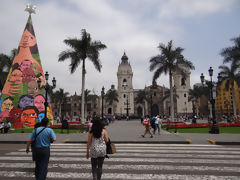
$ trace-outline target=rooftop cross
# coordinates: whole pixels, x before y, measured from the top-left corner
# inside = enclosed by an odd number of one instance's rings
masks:
[[[30,16],[32,13],[36,14],[35,9],[36,11],[36,6],[31,4],[27,4],[26,7],[25,11],[29,12]]]

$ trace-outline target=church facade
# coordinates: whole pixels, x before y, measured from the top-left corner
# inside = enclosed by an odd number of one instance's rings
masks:
[[[102,98],[103,97],[99,96],[92,101],[85,102],[85,116],[97,115],[101,116],[102,106],[104,103],[103,110],[103,114],[126,118],[127,117],[141,117],[147,115],[157,115],[157,114],[169,116],[170,114],[170,99],[168,96],[169,92],[169,88],[162,86],[157,85],[157,83],[144,87],[144,89],[134,89],[133,84],[133,76],[134,74],[131,65],[127,56],[125,51],[118,66],[117,73],[117,81],[118,79],[116,90],[113,84],[110,89],[117,91],[118,97],[118,102],[114,101],[111,105],[104,99],[102,104]],[[190,70],[185,68],[185,77],[179,72],[174,72],[173,75],[174,88],[174,92],[178,98],[175,99],[174,106],[175,117],[178,116],[193,114],[192,103],[188,101],[190,85]],[[75,95],[68,97],[66,102],[62,108],[62,114],[75,118],[80,117],[81,113],[81,100],[80,96],[75,93]],[[145,91],[147,94],[146,98],[141,102],[137,103],[136,99],[140,91]],[[54,109],[53,107],[54,115],[57,116],[58,112],[55,107]]]

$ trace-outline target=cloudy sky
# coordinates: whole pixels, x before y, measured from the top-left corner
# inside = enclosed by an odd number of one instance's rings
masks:
[[[157,46],[161,43],[167,44],[172,39],[174,47],[181,47],[185,49],[183,55],[195,65],[195,69],[191,73],[191,85],[200,82],[200,73],[203,72],[207,78],[209,66],[212,66],[214,70],[215,80],[218,72],[218,68],[222,63],[222,58],[219,54],[222,48],[228,47],[234,44],[229,40],[240,35],[240,0],[31,0],[1,0],[0,13],[0,53],[9,54],[13,48],[17,48],[28,17],[28,13],[24,11],[26,4],[31,3],[37,6],[36,14],[31,15],[38,44],[43,70],[50,72],[50,78],[55,76],[57,80],[57,88],[62,88],[72,94],[76,91],[79,95],[81,91],[81,64],[74,74],[70,74],[69,67],[70,61],[58,62],[58,56],[60,52],[68,48],[63,42],[64,39],[76,37],[80,38],[81,33],[81,29],[86,29],[91,35],[93,40],[98,40],[107,45],[108,48],[100,52],[100,57],[103,67],[101,73],[95,70],[92,64],[87,62],[86,89],[93,90],[99,95],[103,85],[108,90],[113,83],[117,87],[117,74],[118,65],[125,50],[133,70],[133,83],[134,89],[142,89],[146,85],[150,85],[153,73],[149,71],[149,59],[159,53]],[[162,75],[156,82],[161,85],[169,86],[168,77]]]

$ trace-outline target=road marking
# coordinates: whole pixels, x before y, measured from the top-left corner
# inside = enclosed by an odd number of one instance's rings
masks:
[[[207,140],[208,142],[214,145],[216,145],[216,141],[208,139]]]
[[[219,155],[217,154],[235,155],[240,155],[240,151],[220,151],[222,150],[216,151],[200,151],[196,150],[192,151],[186,150],[158,150],[160,151],[155,151],[159,154],[214,154]],[[129,155],[129,156],[134,154],[135,155],[139,154],[140,156],[145,155],[142,153],[140,153],[144,151],[141,151],[135,152],[137,151],[132,152],[122,151],[118,150],[118,151],[115,155],[119,156],[122,155]],[[77,151],[71,152],[68,151],[64,152],[65,157],[66,156],[74,156],[85,155],[86,153],[86,151],[84,150],[81,152],[75,152]],[[26,155],[26,152],[24,151],[20,151],[18,152],[13,152],[5,153],[8,155]],[[58,151],[53,151],[52,149],[51,155],[57,155],[55,156],[63,155],[63,153]],[[145,151],[143,152],[147,155],[145,156],[151,156],[151,152],[147,151]],[[149,153],[146,153],[147,152]]]
[[[177,151],[173,152],[175,153],[168,153],[168,152],[156,154],[145,154],[141,152],[142,153],[120,153],[118,152],[112,156],[117,157],[137,157],[162,158],[185,158],[204,158],[209,159],[207,158],[218,159],[227,159],[225,158],[233,159],[237,157],[235,156],[239,156],[240,152],[238,152],[238,154],[231,155],[226,153],[227,154],[216,154],[215,152],[211,152],[211,154],[210,155],[208,151],[208,154],[191,153],[180,153]],[[65,153],[59,152],[51,152],[51,155],[54,156],[77,156],[77,157],[86,155],[86,152],[63,152]],[[27,156],[26,152],[11,152],[6,154],[7,155],[21,155],[23,158],[24,154],[26,157],[31,156],[31,154],[30,152]]]
[[[191,139],[187,139],[185,140],[189,142],[189,144],[193,144]]]
[[[240,178],[236,176],[224,176],[204,175],[187,175],[167,174],[138,174],[118,173],[104,173],[102,176],[103,179],[118,179],[145,180],[164,180],[169,179],[180,180],[184,179],[205,180],[209,180],[209,179],[213,180],[217,179],[218,180],[227,180],[225,179],[237,180]],[[92,175],[91,173],[87,173],[63,172],[64,173],[56,172],[48,172],[47,177],[47,178],[51,179],[52,178],[56,179],[65,178],[79,179],[81,178],[86,180],[87,179],[92,179]],[[29,177],[33,178],[35,173],[31,172],[10,171],[0,171],[0,176],[6,177],[10,177],[8,176],[11,175],[11,177],[20,177],[18,176],[25,177]]]
[[[160,159],[152,158],[147,158],[143,157],[145,158],[114,158],[106,159],[106,161],[111,162],[137,162],[156,163],[191,163],[208,164],[206,163],[213,164],[236,164],[240,165],[240,161],[236,161],[236,159],[232,160],[226,159],[222,160],[224,159],[218,160],[220,159],[203,159],[197,158],[193,159],[187,158],[182,159],[172,158],[167,158],[169,159],[163,158],[158,158]],[[69,162],[74,161],[85,162],[89,162],[89,160],[85,158],[81,157],[60,157],[62,158],[56,157],[50,157],[50,161],[58,161]],[[0,156],[1,161],[2,160],[13,161],[25,161],[32,160],[32,157],[14,157],[14,158],[11,156]]]
[[[199,166],[182,166],[164,165],[158,166],[149,164],[147,165],[131,165],[121,164],[113,165],[104,163],[104,169],[109,170],[144,170],[161,170],[177,171],[175,170],[182,171],[218,171],[222,173],[227,172],[225,173],[234,172],[240,172],[240,167],[230,167],[232,166],[227,167],[223,167]],[[91,170],[91,166],[90,162],[87,164],[82,164],[81,162],[73,164],[62,164],[52,163],[50,162],[48,167],[51,172],[52,170],[50,169],[55,168],[60,168],[64,169],[65,173],[67,169],[86,169]],[[27,168],[34,168],[34,163],[0,163],[0,167],[3,168],[18,168],[18,170],[23,169],[23,171]]]

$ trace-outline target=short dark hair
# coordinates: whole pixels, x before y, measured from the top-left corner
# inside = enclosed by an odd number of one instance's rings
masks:
[[[41,121],[41,126],[47,127],[46,126],[48,125],[49,121],[47,117],[44,117]]]

